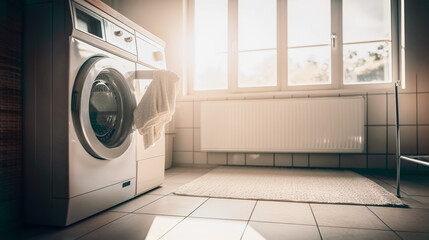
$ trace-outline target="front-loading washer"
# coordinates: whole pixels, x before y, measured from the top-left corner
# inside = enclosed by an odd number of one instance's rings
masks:
[[[24,97],[24,157],[26,221],[31,224],[66,226],[134,197],[136,193],[137,157],[136,149],[137,135],[133,128],[133,112],[137,104],[134,88],[134,81],[137,63],[146,64],[137,58],[148,54],[152,58],[152,53],[146,50],[138,53],[136,40],[138,35],[136,29],[151,41],[162,42],[161,40],[117,13],[98,0],[50,0],[41,2],[29,1],[26,5],[25,36]],[[149,189],[160,185],[159,175],[163,177],[163,168],[157,167],[156,182],[149,182],[156,177],[149,178],[140,173],[140,181],[151,183],[143,189]],[[160,69],[155,64],[147,63],[151,69]]]
[[[69,218],[72,223],[74,219],[80,219],[90,212],[94,213],[105,209],[133,197],[135,193],[136,161],[136,134],[133,130],[133,112],[136,106],[136,101],[132,85],[134,79],[135,63],[117,56],[72,37],[70,41],[70,69],[69,94],[70,98],[69,117],[69,185],[70,211]],[[103,192],[110,194],[106,197]]]

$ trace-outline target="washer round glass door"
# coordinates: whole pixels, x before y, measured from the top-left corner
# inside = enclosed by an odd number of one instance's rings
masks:
[[[104,57],[93,57],[85,62],[79,71],[73,88],[72,109],[73,120],[79,140],[88,152],[95,157],[102,159],[112,159],[121,156],[128,148],[132,141],[133,112],[136,106],[136,101],[129,84],[130,76],[121,64],[117,61],[113,59]]]

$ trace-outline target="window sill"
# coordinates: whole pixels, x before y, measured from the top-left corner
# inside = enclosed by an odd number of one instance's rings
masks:
[[[234,100],[257,99],[271,99],[294,98],[323,97],[329,97],[348,96],[370,94],[378,94],[393,93],[393,84],[385,85],[377,87],[365,88],[353,88],[339,89],[317,90],[284,91],[271,91],[263,92],[241,93],[213,92],[206,92],[194,95],[182,96],[178,97],[178,101],[194,101],[217,100]]]

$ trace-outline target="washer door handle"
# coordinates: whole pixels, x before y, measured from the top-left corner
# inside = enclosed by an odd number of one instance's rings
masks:
[[[79,97],[77,96],[79,96],[79,92],[77,91],[73,91],[72,94],[72,106],[71,104],[72,111],[77,111],[79,110],[79,106],[78,101]]]

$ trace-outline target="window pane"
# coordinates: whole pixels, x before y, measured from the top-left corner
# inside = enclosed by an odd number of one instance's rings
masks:
[[[296,48],[292,48],[288,50],[288,79],[289,85],[300,85],[323,84],[328,84],[331,82],[330,77],[330,53],[331,51],[330,46],[323,46],[321,47],[312,47]]]
[[[224,89],[228,89],[227,72],[227,24],[228,0],[195,0],[195,17],[194,21],[195,25],[195,62],[194,85],[194,90],[203,90]]]
[[[287,12],[288,16],[288,47],[314,45],[325,44],[329,44],[330,38],[330,0],[288,0]]]
[[[239,11],[238,20],[238,46],[239,50],[252,50],[259,49],[276,48],[277,44],[277,15],[276,4],[277,0],[238,0],[238,7]]]
[[[375,43],[368,43],[344,45],[343,48],[344,68],[344,83],[347,84],[366,83],[389,82],[391,81],[391,54],[390,56],[391,46],[390,42],[377,42]]]
[[[276,86],[277,84],[277,21],[277,0],[238,0],[238,48],[239,52],[238,69],[239,74],[238,79],[238,87],[253,87]]]
[[[261,51],[239,52],[239,76],[238,87],[250,87],[273,86],[277,85],[277,50],[264,50],[266,51]]]
[[[343,0],[342,6],[343,8],[343,42],[345,43],[366,41],[387,40],[391,40],[391,23],[390,4],[390,0]]]

